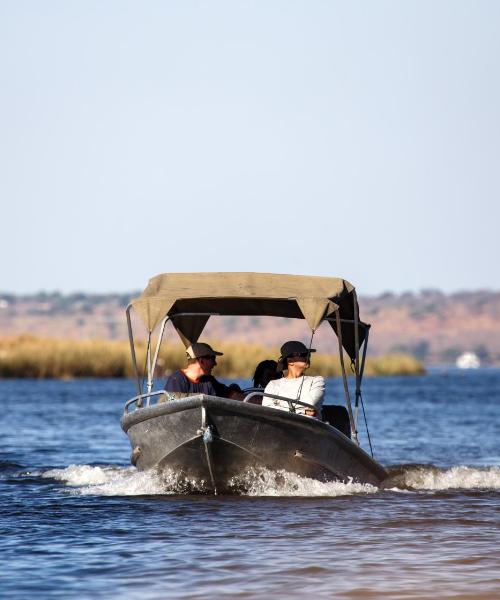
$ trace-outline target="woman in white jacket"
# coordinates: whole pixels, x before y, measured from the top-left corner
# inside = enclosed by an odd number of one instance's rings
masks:
[[[310,353],[317,350],[308,348],[300,341],[287,341],[281,348],[281,354],[278,364],[278,370],[287,371],[283,378],[270,381],[265,388],[265,393],[267,393],[305,402],[314,406],[314,410],[300,405],[295,405],[296,413],[321,418],[321,409],[324,397],[325,387],[324,377],[318,376],[307,376],[303,374],[310,364]],[[271,398],[264,395],[262,405],[284,410],[289,410],[288,402]]]

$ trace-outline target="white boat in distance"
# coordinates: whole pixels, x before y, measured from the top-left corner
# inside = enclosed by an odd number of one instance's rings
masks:
[[[456,362],[456,366],[461,369],[476,369],[480,367],[480,361],[478,357],[475,353],[471,352],[464,352],[457,358]]]

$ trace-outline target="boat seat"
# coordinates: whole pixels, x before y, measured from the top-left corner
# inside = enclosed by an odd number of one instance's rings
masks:
[[[347,409],[343,406],[339,405],[324,405],[322,408],[322,420],[326,422],[337,429],[349,438],[351,438],[351,430],[349,416]]]

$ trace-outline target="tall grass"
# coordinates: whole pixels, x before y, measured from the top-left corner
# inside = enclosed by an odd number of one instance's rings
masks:
[[[133,372],[128,341],[89,340],[81,341],[25,336],[0,338],[0,378],[66,378],[89,377],[131,377]],[[258,345],[229,342],[217,343],[213,342],[214,347],[219,348],[224,352],[224,356],[219,358],[214,374],[221,377],[249,379],[253,374],[255,367],[261,360],[278,357],[279,352],[277,348],[270,349]],[[413,357],[402,353],[366,359],[365,375],[371,376],[382,375],[415,375],[424,373],[423,365]],[[181,344],[166,344],[161,347],[156,376],[163,377],[170,372],[186,365],[185,352]],[[337,355],[313,354],[311,369],[307,373],[327,376],[339,376],[341,372]],[[146,347],[144,343],[138,343],[136,350],[140,373],[144,370],[146,355]]]

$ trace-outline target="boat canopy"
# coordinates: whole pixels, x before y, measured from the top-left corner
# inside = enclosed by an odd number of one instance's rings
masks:
[[[272,316],[305,319],[312,331],[316,330],[323,320],[331,318],[338,309],[341,322],[343,347],[353,360],[355,356],[355,339],[353,323],[357,320],[357,300],[354,286],[344,279],[314,276],[304,276],[280,274],[219,272],[215,273],[181,273],[163,274],[153,277],[142,294],[130,303],[151,333],[166,316],[170,317],[185,346],[197,341],[211,314],[234,316]],[[359,321],[359,345],[363,343],[368,325]],[[332,318],[329,323],[336,332],[336,323]]]

